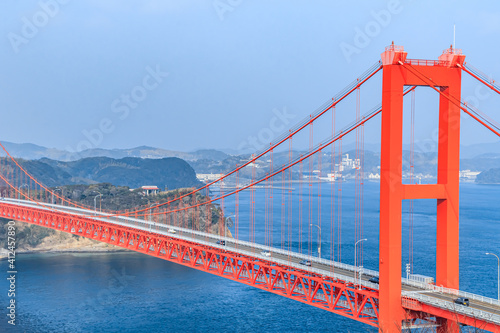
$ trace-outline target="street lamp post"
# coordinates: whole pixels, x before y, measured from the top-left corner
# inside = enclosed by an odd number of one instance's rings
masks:
[[[98,191],[93,191],[99,193],[99,194],[94,197],[94,210],[96,214],[96,201],[97,197],[102,197],[102,193],[101,193]]]
[[[366,239],[361,239],[355,242],[354,251],[354,265],[355,267],[354,278],[356,282],[358,274],[357,259],[357,244],[363,241],[365,241],[368,239],[364,238]]]
[[[321,260],[321,227],[319,225],[315,224],[310,224],[310,226],[315,226],[317,227],[319,231],[318,236],[318,256]]]
[[[487,252],[486,255],[492,255],[496,257],[497,258],[498,266],[497,284],[497,289],[498,287],[497,294],[498,300],[500,300],[500,258],[496,254]]]
[[[362,279],[362,275],[364,271],[364,267],[363,266],[359,266],[359,278],[358,276],[359,285],[361,286]]]

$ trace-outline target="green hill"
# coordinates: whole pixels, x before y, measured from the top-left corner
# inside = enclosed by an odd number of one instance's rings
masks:
[[[20,164],[32,175],[46,185],[52,187],[64,185],[110,183],[116,186],[127,186],[131,188],[138,188],[144,185],[155,185],[162,189],[172,189],[197,186],[200,184],[192,167],[184,160],[174,157],[159,159],[126,158],[116,159],[105,157],[93,157],[70,162],[63,162],[49,159],[31,160],[19,160]],[[12,164],[8,160],[7,165]]]
[[[476,183],[481,184],[500,184],[500,168],[493,168],[486,171],[484,171],[477,175],[476,182]]]

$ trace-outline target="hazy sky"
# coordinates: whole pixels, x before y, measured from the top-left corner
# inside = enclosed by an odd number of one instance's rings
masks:
[[[307,115],[380,59],[380,54],[391,41],[404,46],[409,58],[435,59],[453,42],[453,25],[456,24],[456,47],[463,49],[469,63],[496,78],[500,78],[500,3],[496,1],[381,1],[203,0],[55,0],[21,1],[0,1],[0,102],[2,113],[0,124],[0,140],[34,143],[50,147],[72,150],[91,148],[124,148],[146,145],[176,150],[193,150],[199,148],[237,148],[256,146]],[[463,86],[463,96],[500,122],[500,98],[482,89],[470,78]],[[418,141],[434,137],[433,126],[428,126],[437,97],[430,93],[417,91],[417,106],[424,111],[416,116],[423,129],[417,135]],[[463,144],[500,141],[464,117]],[[380,75],[373,84],[361,92],[362,114],[380,101]]]

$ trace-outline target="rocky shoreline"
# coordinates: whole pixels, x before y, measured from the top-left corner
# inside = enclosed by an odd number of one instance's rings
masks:
[[[111,253],[126,252],[131,250],[129,250],[117,247],[101,246],[97,245],[67,248],[61,248],[43,249],[45,248],[26,250],[22,249],[15,252],[16,256],[20,255],[44,253],[49,254],[79,253]],[[0,261],[7,259],[9,251],[5,249],[0,249]],[[107,243],[103,245],[108,245]]]
[[[80,248],[62,249],[46,249],[26,250],[22,250],[16,251],[16,258],[18,255],[33,254],[42,253],[53,254],[76,253],[111,253],[126,252],[131,250],[119,248],[114,249],[110,248],[103,248],[89,247],[85,246]],[[4,249],[0,249],[0,261],[7,260],[9,252]]]
[[[101,242],[83,237],[70,234],[64,232],[22,222],[16,221],[14,225],[15,229],[15,234],[10,236],[15,241],[15,255],[39,253],[95,253],[118,252],[129,251],[120,247]],[[6,259],[9,253],[7,240],[8,230],[8,226],[5,222],[3,229],[0,233],[0,260]]]

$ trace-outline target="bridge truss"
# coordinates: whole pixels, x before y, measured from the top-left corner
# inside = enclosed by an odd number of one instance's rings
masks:
[[[500,332],[500,305],[485,298],[473,299],[483,306],[491,307],[491,311],[453,307],[450,298],[460,294],[458,278],[458,162],[460,109],[499,137],[500,126],[478,110],[461,101],[460,90],[461,75],[464,71],[492,90],[500,94],[500,89],[490,78],[465,63],[460,50],[446,49],[438,60],[408,60],[402,47],[390,45],[382,55],[382,59],[321,107],[233,170],[201,187],[149,207],[138,207],[132,210],[99,213],[43,185],[3,148],[7,157],[0,159],[0,177],[3,184],[0,216],[78,235],[167,260],[236,281],[298,301],[389,331],[411,328],[433,327],[440,331],[458,331],[458,323]],[[358,278],[358,266],[342,265],[342,201],[342,140],[347,135],[356,135],[355,172],[354,244],[362,243],[354,261],[363,262],[363,162],[364,125],[382,113],[382,135],[380,243],[380,285]],[[428,86],[440,95],[440,132],[439,151],[438,183],[433,185],[404,185],[401,180],[402,148],[402,99],[419,86]],[[441,288],[441,293],[433,286],[417,284],[401,279],[401,200],[437,198],[438,206],[438,222],[437,283]],[[313,192],[313,177],[321,178],[329,167],[331,184],[331,252],[328,260],[314,258],[312,246],[313,221],[321,231],[321,191]],[[379,72],[383,72],[382,103],[363,115],[360,111],[360,88]],[[355,120],[342,126],[338,124],[338,110],[351,97],[357,103]],[[235,238],[225,236],[227,218],[225,200],[234,198]],[[264,207],[265,235],[261,241],[256,234],[257,223],[255,212],[259,204]],[[320,118],[331,122],[330,137],[320,140],[314,136]],[[206,219],[217,218],[219,229],[215,235],[208,227],[203,231],[199,220],[203,213]],[[240,194],[250,192],[248,217],[241,214]],[[305,135],[308,146],[306,153],[298,154],[292,148]],[[261,185],[267,194],[262,202],[255,198],[255,189]],[[244,219],[248,224],[247,240],[239,233]],[[298,184],[298,195],[294,197],[290,189],[293,184]],[[301,265],[302,259],[311,262],[313,267]],[[281,211],[280,217],[273,215],[278,205]],[[275,230],[279,230],[279,241],[273,239]],[[218,188],[218,195],[209,195],[214,187]],[[295,239],[299,245],[298,249],[291,248]],[[325,152],[330,152],[328,161],[324,161]],[[273,255],[263,255],[264,249]],[[298,216],[293,213],[298,206]],[[306,229],[307,240],[302,235]]]

